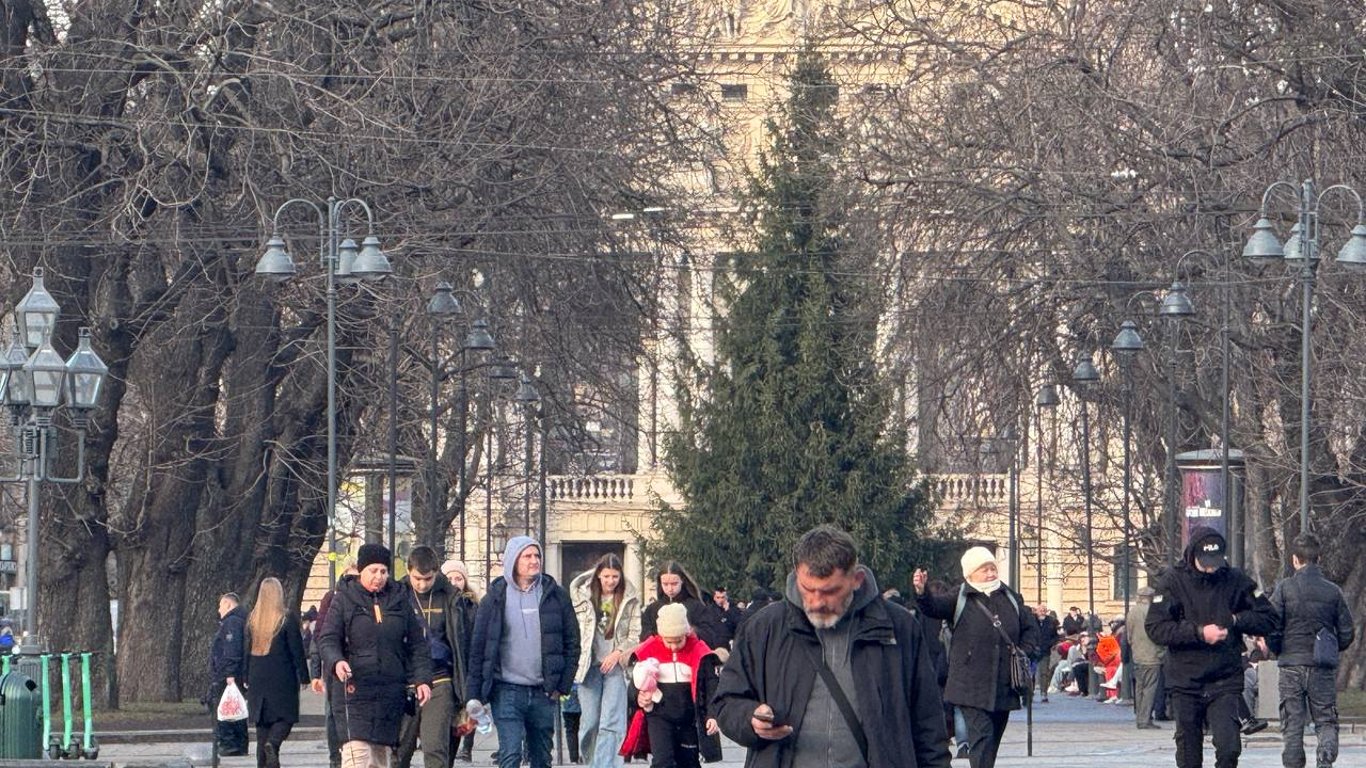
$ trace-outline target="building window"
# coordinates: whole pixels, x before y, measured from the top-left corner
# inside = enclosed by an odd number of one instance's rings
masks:
[[[721,84],[721,96],[723,101],[732,102],[742,102],[747,100],[747,85],[743,84]]]
[[[681,97],[690,96],[696,93],[698,89],[696,85],[692,83],[682,82],[676,82],[671,84],[670,89],[670,95],[677,97]]]

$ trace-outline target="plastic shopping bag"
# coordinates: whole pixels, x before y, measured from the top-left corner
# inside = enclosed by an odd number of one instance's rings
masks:
[[[217,717],[219,721],[228,722],[233,722],[246,720],[248,716],[246,700],[236,684],[232,683],[227,685],[217,707]]]

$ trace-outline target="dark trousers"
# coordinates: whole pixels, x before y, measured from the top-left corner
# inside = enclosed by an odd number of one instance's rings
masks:
[[[1239,719],[1243,709],[1241,685],[1227,690],[1199,693],[1171,691],[1171,702],[1176,723],[1175,734],[1177,768],[1202,768],[1203,746],[1203,726],[1208,724],[1214,745],[1216,768],[1236,768],[1242,747]]]
[[[970,707],[960,706],[959,708],[968,724],[969,762],[971,768],[993,768],[996,762],[998,750],[1008,722],[1009,711],[999,711],[983,710]]]
[[[564,737],[571,763],[578,763],[580,759],[580,747],[578,735],[581,717],[581,712],[564,712],[562,716],[564,725]]]
[[[1335,669],[1296,665],[1279,667],[1279,706],[1284,742],[1282,759],[1284,768],[1304,768],[1306,761],[1303,740],[1307,716],[1315,724],[1318,743],[1316,751],[1316,764],[1321,768],[1331,766],[1338,756],[1339,742],[1338,713],[1336,703]]]
[[[1169,701],[1168,691],[1165,682],[1165,673],[1163,667],[1159,666],[1158,676],[1156,690],[1154,695],[1153,714],[1154,719],[1166,721],[1171,719],[1171,714],[1168,707]]]
[[[216,716],[217,706],[226,687],[226,680],[218,680],[211,684],[206,700],[210,712],[214,714],[215,730],[215,738],[220,756],[240,756],[248,754],[248,720],[229,722],[218,721]]]
[[[1090,692],[1091,670],[1090,664],[1085,662],[1073,664],[1072,671],[1073,678],[1078,688],[1079,694],[1083,697],[1089,696]]]
[[[277,721],[266,725],[258,724],[256,728],[256,736],[257,744],[256,755],[258,768],[264,768],[267,764],[264,746],[269,745],[273,747],[278,759],[278,753],[281,746],[292,731],[293,723],[282,721]]]
[[[652,768],[700,768],[698,733],[694,714],[690,712],[677,720],[658,714],[647,714],[645,719],[650,745]]]

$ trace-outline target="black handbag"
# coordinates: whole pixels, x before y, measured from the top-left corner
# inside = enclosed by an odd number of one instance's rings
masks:
[[[1031,694],[1033,687],[1033,680],[1027,655],[1011,640],[1008,634],[1004,632],[1001,621],[997,615],[993,613],[981,602],[975,603],[984,614],[989,617],[993,626],[1006,642],[1007,653],[1009,654],[1008,665],[1010,680],[1010,687],[1013,693],[1021,697]]]
[[[1316,667],[1335,669],[1339,664],[1339,648],[1336,633],[1330,628],[1326,626],[1319,630],[1315,637],[1313,649],[1313,662]]]

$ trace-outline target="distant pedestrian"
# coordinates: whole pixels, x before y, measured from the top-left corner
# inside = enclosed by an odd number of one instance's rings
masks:
[[[1335,678],[1341,652],[1354,642],[1353,618],[1341,589],[1324,576],[1318,564],[1322,548],[1316,536],[1305,534],[1294,543],[1291,558],[1294,574],[1278,584],[1271,599],[1272,607],[1283,620],[1282,641],[1278,660],[1280,711],[1284,743],[1282,760],[1285,768],[1303,768],[1306,763],[1303,736],[1306,719],[1312,719],[1317,737],[1316,768],[1330,768],[1338,756],[1339,742]]]
[[[286,609],[281,582],[272,576],[261,580],[253,608],[247,619],[245,636],[247,650],[244,675],[249,720],[257,726],[257,768],[280,768],[279,750],[299,718],[299,697],[301,688],[310,683],[299,616]]]
[[[984,547],[972,547],[965,552],[960,561],[964,582],[958,591],[937,596],[925,589],[929,574],[917,569],[913,581],[919,607],[926,616],[948,621],[952,631],[949,677],[944,699],[958,706],[967,722],[970,768],[993,768],[1011,711],[1022,708],[1021,695],[1012,689],[1010,670],[1010,644],[1029,655],[1036,653],[1039,643],[1038,623],[1021,596],[1000,580],[994,555]]]
[[[1044,603],[1034,607],[1036,620],[1039,626],[1040,645],[1036,653],[1036,661],[1035,678],[1042,702],[1049,702],[1048,691],[1053,672],[1060,659],[1055,649],[1061,640],[1061,626],[1056,616]]]
[[[244,637],[247,614],[240,604],[240,597],[232,591],[219,596],[218,605],[219,624],[211,646],[210,659],[210,670],[211,682],[206,702],[211,711],[215,711],[227,685],[236,684],[243,676],[245,661]],[[219,756],[239,756],[248,754],[248,729],[246,719],[232,722],[217,721],[215,733]]]
[[[1131,609],[1126,619],[1133,662],[1134,699],[1136,725],[1137,729],[1159,729],[1153,720],[1154,708],[1160,670],[1166,654],[1166,648],[1152,641],[1144,625],[1155,594],[1153,587],[1145,586],[1138,590],[1136,603]]]
[[[554,730],[554,717],[561,698],[571,691],[580,653],[578,625],[570,597],[549,575],[543,573],[541,547],[531,536],[517,536],[507,543],[503,559],[504,575],[494,580],[478,609],[471,650],[468,696],[490,707],[498,737],[498,760],[501,768],[520,768],[525,740],[531,768],[549,768]]]
[[[575,677],[579,707],[579,728],[567,737],[579,741],[579,750],[588,764],[597,768],[609,768],[624,764],[619,751],[626,734],[628,711],[626,665],[640,632],[641,603],[637,590],[625,577],[623,564],[618,556],[609,553],[601,557],[591,570],[577,576],[570,586],[579,632],[580,650]]]
[[[1087,630],[1087,622],[1081,613],[1081,609],[1077,606],[1073,606],[1069,608],[1067,616],[1062,619],[1062,629],[1065,636],[1074,639],[1079,635]]]
[[[713,589],[711,596],[711,603],[708,607],[710,612],[711,623],[719,628],[720,633],[717,639],[725,638],[724,645],[714,646],[713,650],[720,651],[719,657],[723,659],[727,657],[729,648],[743,619],[743,612],[730,599],[727,588],[723,586]]]
[[[1207,725],[1214,741],[1217,768],[1236,768],[1242,748],[1241,733],[1243,716],[1243,634],[1264,635],[1276,630],[1278,622],[1270,604],[1255,582],[1242,571],[1227,564],[1225,538],[1215,530],[1201,526],[1192,531],[1181,562],[1163,575],[1145,621],[1148,637],[1167,648],[1164,670],[1176,721],[1176,768],[1200,768],[1202,764],[1203,726]]]
[[[342,742],[343,768],[388,768],[392,750],[398,745],[401,721],[408,703],[409,686],[413,687],[415,706],[425,706],[431,694],[431,663],[423,618],[413,607],[408,587],[390,578],[392,559],[388,548],[372,543],[361,545],[357,560],[358,576],[341,581],[327,611],[319,639],[323,666],[334,679],[329,690]]]
[[[824,524],[804,533],[794,549],[795,570],[788,575],[785,599],[747,620],[722,673],[714,702],[721,731],[748,750],[748,768],[845,768],[947,768],[950,764],[942,706],[928,645],[936,640],[925,635],[921,622],[909,612],[882,599],[873,572],[859,563],[856,542],[845,532]]]

